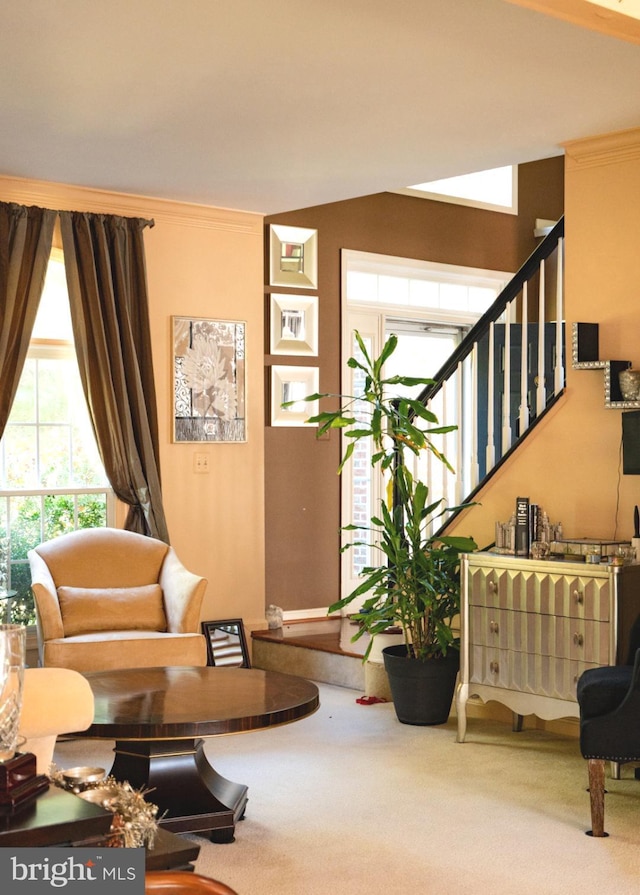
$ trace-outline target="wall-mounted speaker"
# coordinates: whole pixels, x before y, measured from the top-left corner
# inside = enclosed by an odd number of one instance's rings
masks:
[[[640,475],[640,411],[622,412],[622,440],[623,462],[623,474],[628,475]]]

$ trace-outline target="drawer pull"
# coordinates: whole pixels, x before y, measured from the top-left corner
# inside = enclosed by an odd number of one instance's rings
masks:
[[[498,622],[492,620],[491,622],[490,620],[490,632],[496,634],[499,632],[499,626]]]
[[[584,604],[584,596],[583,592],[576,590],[575,589],[574,594],[575,602],[579,604]]]
[[[490,666],[490,671],[496,675],[499,671],[499,663],[496,661],[491,661]]]
[[[578,633],[574,633],[573,640],[574,644],[581,647],[584,643],[584,638],[582,634]]]
[[[498,588],[495,580],[489,580],[488,583],[488,590],[492,593],[496,593]]]

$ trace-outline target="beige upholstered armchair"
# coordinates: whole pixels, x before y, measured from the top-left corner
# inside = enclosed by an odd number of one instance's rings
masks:
[[[83,672],[120,668],[180,665],[206,665],[206,642],[199,630],[201,605],[207,581],[184,568],[173,549],[161,541],[119,529],[97,528],[77,531],[54,538],[29,552],[33,592],[36,606],[40,665],[68,668]]]

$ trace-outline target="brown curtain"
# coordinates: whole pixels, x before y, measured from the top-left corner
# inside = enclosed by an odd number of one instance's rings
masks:
[[[130,506],[125,528],[169,542],[162,501],[159,465],[157,410],[153,371],[143,239],[143,229],[153,223],[145,220],[76,212],[60,212],[63,246],[75,342],[81,376],[98,445],[108,478],[117,496]]]
[[[27,353],[47,270],[57,212],[45,209],[0,202],[0,383],[0,438],[4,431],[17,390]]]

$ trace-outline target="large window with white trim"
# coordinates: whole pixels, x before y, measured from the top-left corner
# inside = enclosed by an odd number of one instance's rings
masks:
[[[349,367],[346,361],[359,350],[354,335],[357,329],[372,356],[378,355],[388,335],[396,333],[399,345],[389,360],[386,375],[434,377],[473,325],[491,305],[512,276],[509,272],[483,270],[346,250],[342,254],[343,328],[342,361],[344,394],[357,395],[362,391],[357,378],[360,372]],[[342,475],[342,525],[353,523],[366,525],[384,492],[385,484],[372,475],[367,443],[359,442]],[[343,555],[342,588],[345,595],[355,588],[363,568],[378,561],[372,554],[374,549],[363,536],[362,545],[345,551]],[[452,387],[438,395],[432,407],[442,424],[454,421],[456,407],[464,414],[469,412],[464,393],[472,385],[463,380],[461,396]]]
[[[28,625],[35,622],[27,552],[38,544],[59,534],[76,529],[113,524],[114,498],[100,459],[81,384],[73,340],[62,251],[53,250],[28,354],[10,416],[0,444],[0,595],[9,594],[0,604],[12,621]]]

